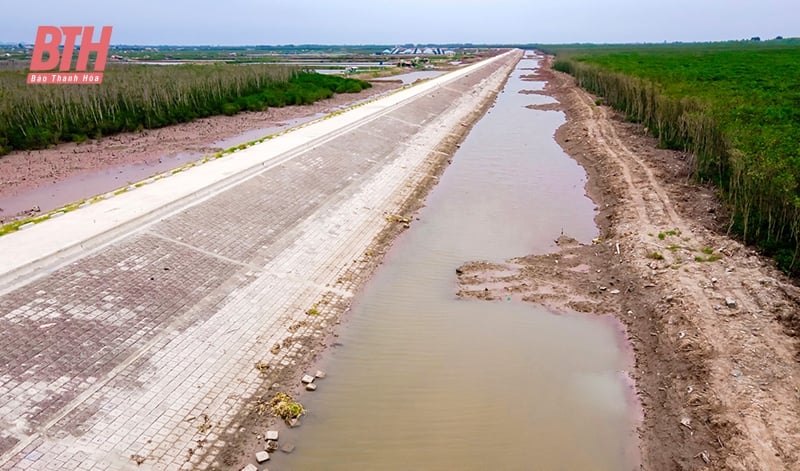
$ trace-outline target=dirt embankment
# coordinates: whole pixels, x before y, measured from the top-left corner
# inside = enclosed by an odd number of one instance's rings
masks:
[[[608,107],[595,105],[595,98],[577,87],[571,77],[551,70],[548,62],[529,78],[549,81],[543,94],[555,97],[560,105],[545,105],[544,109],[562,109],[568,120],[556,133],[557,142],[585,167],[589,176],[587,191],[599,208],[596,220],[602,233],[594,245],[580,245],[566,235],[558,239],[560,250],[550,255],[518,257],[502,267],[476,262],[461,266],[459,295],[495,300],[512,291],[526,300],[556,309],[615,315],[626,324],[636,355],[635,377],[644,412],[640,434],[644,470],[779,470],[800,469],[800,368],[797,338],[800,322],[800,290],[765,258],[725,235],[726,216],[715,197],[714,189],[691,183],[689,155],[657,148],[655,139]],[[515,270],[512,276],[497,277],[498,268]]]
[[[119,134],[79,144],[69,143],[38,151],[16,151],[0,158],[0,222],[19,216],[32,215],[124,186],[186,163],[223,149],[215,143],[259,130],[288,127],[293,121],[332,111],[400,87],[402,83],[375,81],[372,88],[351,94],[337,94],[333,97],[310,105],[273,108],[260,112],[246,112],[231,116],[214,116],[162,128]],[[70,192],[71,200],[49,199],[47,189],[66,180],[90,174],[104,174],[103,178],[78,183],[82,193]],[[19,208],[18,200],[25,201],[25,207]],[[265,136],[253,135],[248,141]],[[31,193],[42,196],[26,197]]]

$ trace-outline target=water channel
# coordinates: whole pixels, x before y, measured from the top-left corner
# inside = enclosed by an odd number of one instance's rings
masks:
[[[328,371],[317,392],[303,394],[301,400],[309,411],[301,427],[282,432],[281,441],[297,444],[293,454],[274,453],[269,470],[604,470],[615,471],[637,469],[636,413],[624,371],[633,367],[623,331],[613,319],[587,315],[552,313],[541,307],[510,299],[492,302],[457,299],[455,267],[472,260],[502,261],[515,256],[551,251],[561,231],[586,243],[596,236],[593,202],[584,195],[585,173],[555,142],[552,135],[565,118],[561,112],[525,109],[525,105],[549,102],[549,97],[518,93],[522,90],[541,89],[543,84],[520,79],[537,60],[525,57],[518,65],[493,108],[475,125],[409,230],[399,237],[369,284],[359,295],[322,367]]]

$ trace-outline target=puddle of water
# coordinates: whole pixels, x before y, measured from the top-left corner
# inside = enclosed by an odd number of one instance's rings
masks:
[[[443,75],[447,71],[435,70],[424,70],[422,71],[415,71],[392,76],[374,79],[375,81],[379,81],[383,80],[388,81],[402,80],[404,85],[412,84],[418,80],[427,79],[431,79]]]
[[[341,110],[345,110],[362,103],[376,99],[376,97],[385,95],[393,92],[393,90],[389,90],[382,93],[351,102],[331,107],[325,111],[302,117],[283,121],[279,126],[266,127],[254,129],[232,137],[214,142],[211,146],[216,148],[225,149],[266,137],[271,134],[275,134],[293,127],[301,125],[323,117],[330,113]]]
[[[456,299],[454,269],[465,261],[482,259],[501,261],[510,257],[551,250],[561,230],[585,243],[595,236],[593,204],[584,194],[585,172],[557,146],[552,136],[564,118],[560,112],[533,111],[523,107],[536,101],[518,91],[531,88],[531,82],[522,82],[517,69],[489,113],[473,128],[412,226],[395,243],[382,266],[358,298],[334,349],[322,363],[329,376],[320,382],[318,392],[301,396],[309,412],[300,428],[283,431],[281,441],[297,444],[294,454],[275,453],[270,470],[437,469],[638,470],[635,433],[636,409],[631,401],[631,385],[623,372],[633,367],[623,331],[613,319],[582,315],[557,315],[534,305],[506,301],[488,302]],[[522,60],[517,68],[536,66],[535,60]]]
[[[17,213],[28,210],[35,206],[39,206],[42,212],[46,212],[68,204],[118,189],[132,183],[144,180],[154,175],[168,171],[186,163],[201,159],[206,154],[198,153],[183,153],[161,158],[159,162],[148,164],[142,163],[116,166],[108,169],[74,176],[55,182],[44,187],[27,190],[18,194],[0,198],[0,219],[7,217],[11,218]]]
[[[422,70],[420,71],[414,71],[396,75],[371,79],[371,81],[394,81],[401,80],[404,85],[412,84],[418,80],[425,79],[432,79],[446,73],[446,71],[438,70]],[[338,69],[316,69],[315,72],[322,74],[342,74],[342,70]]]
[[[271,62],[269,64],[280,65],[292,65],[313,66],[317,66],[321,68],[330,67],[335,67],[342,68],[352,66],[364,68],[369,67],[394,67],[396,61],[331,61],[323,59],[295,59],[291,60]]]
[[[325,113],[318,113],[307,116],[283,121],[280,125],[253,129],[231,137],[213,142],[210,147],[221,149],[226,149],[260,139],[272,134],[276,134],[289,128],[315,120],[325,115]]]

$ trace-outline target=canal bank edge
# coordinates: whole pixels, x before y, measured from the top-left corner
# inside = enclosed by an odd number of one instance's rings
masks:
[[[309,326],[302,326],[301,331],[315,333],[286,337],[293,350],[289,360],[282,355],[264,372],[258,392],[254,395],[249,408],[241,410],[233,424],[219,438],[225,443],[213,465],[213,469],[236,469],[255,462],[255,453],[264,449],[263,435],[268,428],[277,425],[274,417],[260,413],[259,406],[279,392],[288,392],[302,402],[303,386],[299,380],[306,372],[314,370],[314,365],[336,341],[338,326],[346,317],[352,298],[329,292],[313,305],[314,315],[309,317]],[[395,212],[387,217],[382,229],[359,259],[355,260],[341,280],[356,296],[379,265],[395,238],[413,223],[413,215],[423,206],[427,195],[451,161],[453,154],[478,120],[489,110],[523,53],[517,49],[506,58],[489,65],[479,72],[487,75],[473,89],[472,105],[460,110],[460,114],[450,119],[447,128],[442,131],[438,145],[425,151],[428,156],[414,174],[413,180],[407,182],[405,194],[398,198]]]
[[[593,245],[580,245],[566,235],[557,239],[557,253],[512,259],[506,268],[516,272],[499,280],[491,274],[498,267],[475,261],[460,267],[460,295],[491,300],[510,294],[558,310],[613,315],[625,323],[635,354],[636,368],[633,374],[645,414],[640,428],[642,469],[729,469],[733,470],[794,469],[800,466],[799,413],[800,387],[796,332],[778,322],[800,308],[800,291],[767,260],[723,233],[726,219],[712,189],[688,183],[689,168],[687,155],[659,148],[640,126],[628,122],[608,108],[596,105],[596,98],[577,87],[571,77],[551,70],[549,57],[529,79],[548,81],[544,93],[557,99],[560,105],[535,108],[564,110],[568,121],[556,131],[556,140],[589,174],[586,191],[599,208],[596,221],[602,233]]]

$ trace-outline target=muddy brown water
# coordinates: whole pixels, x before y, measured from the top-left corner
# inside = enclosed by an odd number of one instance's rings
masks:
[[[365,290],[359,294],[333,348],[321,365],[329,375],[318,383],[318,391],[300,396],[309,411],[301,427],[283,431],[281,441],[297,445],[292,455],[276,452],[269,464],[269,470],[452,470],[571,470],[584,469],[617,471],[637,468],[637,409],[625,371],[633,367],[623,330],[613,319],[580,314],[559,314],[510,298],[492,302],[457,299],[455,267],[472,260],[502,261],[514,256],[554,250],[554,241],[562,231],[586,243],[596,236],[593,203],[584,195],[585,172],[559,148],[552,135],[564,118],[560,112],[529,110],[526,105],[550,101],[547,96],[519,94],[521,90],[542,89],[540,84],[520,80],[521,68],[536,66],[535,60],[522,59],[493,108],[472,130],[409,230],[398,239]]]

